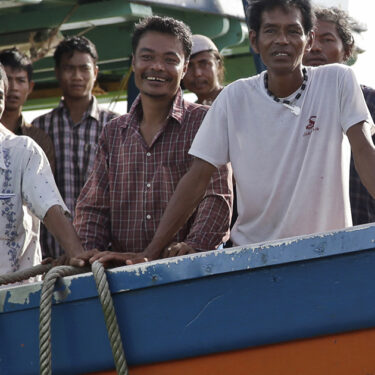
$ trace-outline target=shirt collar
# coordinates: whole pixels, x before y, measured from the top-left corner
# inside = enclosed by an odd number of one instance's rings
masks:
[[[100,109],[97,100],[95,96],[92,96],[92,99],[88,108],[84,115],[84,118],[91,117],[98,121],[100,120]],[[68,111],[68,109],[66,105],[65,104],[64,98],[62,97],[58,106],[59,109]]]
[[[184,125],[182,121],[184,116],[184,101],[181,88],[179,89],[174,99],[168,115],[168,119],[172,118],[176,120],[180,125]],[[140,121],[142,117],[142,110],[141,97],[142,96],[138,95],[131,107],[129,113],[129,120],[136,118]],[[128,126],[128,123],[127,123],[122,126]]]

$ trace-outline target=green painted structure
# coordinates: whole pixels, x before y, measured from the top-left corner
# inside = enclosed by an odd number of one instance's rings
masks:
[[[84,35],[94,42],[98,49],[100,74],[98,80],[100,88],[104,90],[103,99],[114,98],[126,98],[126,94],[119,84],[128,72],[131,60],[131,36],[134,24],[141,18],[152,15],[166,15],[182,20],[190,26],[192,32],[206,35],[213,39],[225,57],[226,75],[226,82],[255,74],[255,67],[249,49],[247,30],[243,9],[242,0],[222,0],[151,0],[147,1],[111,0],[6,0],[0,2],[0,49],[17,46],[34,59],[34,78],[36,86],[33,94],[24,109],[40,108],[54,105],[60,96],[54,73],[54,64],[52,56],[54,47],[64,36],[77,35]]]

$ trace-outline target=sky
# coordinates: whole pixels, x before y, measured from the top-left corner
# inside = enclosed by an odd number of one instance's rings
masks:
[[[350,15],[359,21],[367,25],[368,31],[364,33],[358,44],[362,48],[366,50],[363,54],[359,55],[358,59],[353,66],[353,68],[356,73],[359,83],[375,88],[375,35],[375,26],[374,22],[375,8],[375,2],[372,0],[350,0],[348,10]]]

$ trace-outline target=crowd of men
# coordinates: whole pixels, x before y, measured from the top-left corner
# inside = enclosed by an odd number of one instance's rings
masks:
[[[136,23],[132,41],[132,67],[139,94],[128,113],[121,116],[100,108],[92,91],[98,73],[96,48],[86,37],[69,37],[60,43],[54,53],[56,75],[63,94],[58,107],[28,124],[22,115],[22,107],[33,88],[32,65],[27,57],[14,47],[0,53],[0,117],[0,170],[2,225],[0,273],[13,272],[41,262],[41,248],[45,258],[80,266],[98,259],[106,266],[122,265],[221,248],[229,241],[234,246],[344,228],[353,225],[375,221],[375,148],[372,140],[375,91],[357,83],[354,73],[345,63],[351,56],[355,47],[352,31],[353,21],[345,12],[335,8],[312,8],[310,0],[251,0],[248,9],[249,38],[253,50],[259,54],[267,70],[253,77],[236,81],[224,88],[224,60],[213,41],[202,35],[192,35],[189,27],[182,22],[168,17],[151,16]],[[185,101],[181,86],[197,95],[197,103]],[[233,185],[236,191],[234,224],[229,233],[233,210]],[[39,220],[43,223],[39,241]]]

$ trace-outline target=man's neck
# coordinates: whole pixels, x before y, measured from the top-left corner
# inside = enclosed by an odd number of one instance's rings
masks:
[[[146,95],[141,95],[141,99],[143,114],[143,122],[148,124],[150,126],[158,126],[159,123],[165,121],[171,108],[172,103],[174,98],[170,99],[171,98],[158,98],[150,97]]]
[[[173,99],[168,98],[156,98],[141,94],[141,99],[143,115],[140,128],[142,136],[143,136],[147,144],[151,144],[154,137],[166,124],[167,117],[170,111]]]
[[[64,102],[69,111],[70,116],[75,125],[76,124],[80,122],[84,113],[86,112],[90,105],[92,98],[92,96],[85,97],[81,98],[75,98],[65,97],[64,95]]]
[[[21,115],[22,107],[18,108],[20,110],[10,111],[5,110],[1,118],[1,122],[6,128],[14,133],[18,132],[17,131],[17,128],[19,124],[19,119]]]
[[[302,85],[303,79],[302,67],[297,69],[292,72],[285,74],[276,74],[272,72],[268,72],[268,88],[272,93],[274,95],[279,98],[283,98],[287,97],[292,94]]]
[[[224,87],[218,86],[207,95],[201,96],[198,95],[198,103],[202,104],[207,103],[212,103],[216,98],[223,88]]]

